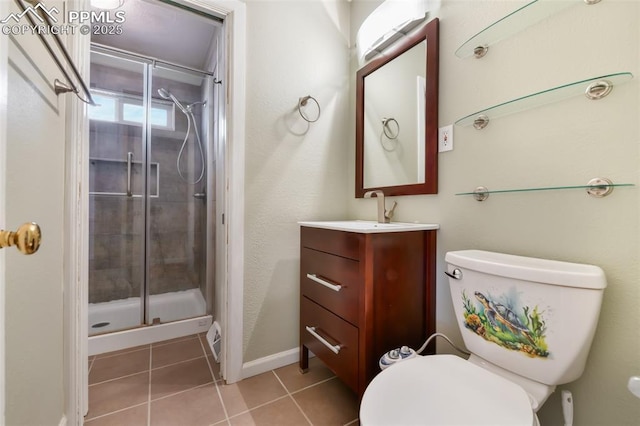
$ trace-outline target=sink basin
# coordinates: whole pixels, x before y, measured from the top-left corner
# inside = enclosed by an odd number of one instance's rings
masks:
[[[351,232],[368,233],[401,232],[439,229],[439,224],[405,223],[396,222],[390,223],[380,223],[373,221],[349,220],[351,221],[328,221],[306,222],[298,222],[299,225],[303,226],[327,229]]]

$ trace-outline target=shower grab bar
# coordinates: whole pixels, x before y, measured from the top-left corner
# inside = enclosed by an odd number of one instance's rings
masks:
[[[307,332],[308,332],[315,338],[319,341],[326,347],[333,352],[333,353],[338,354],[341,348],[341,345],[333,345],[330,343],[319,334],[316,332],[316,328],[314,327],[305,326]]]
[[[50,32],[56,44],[76,78],[82,89],[87,99],[80,97],[78,88],[64,66],[62,62],[54,52],[52,47],[40,31],[35,31],[41,42],[52,58],[70,86],[70,88],[56,80],[54,83],[54,89],[57,96],[61,93],[72,92],[82,101],[92,106],[96,105],[89,91],[88,87],[81,76],[78,69],[72,60],[70,55],[57,33],[52,31]],[[31,5],[27,9],[21,0],[14,0],[22,12],[22,16],[26,16],[29,22],[34,29],[37,25],[30,13],[26,13],[29,9],[34,10],[33,6],[36,2],[32,0],[24,0]],[[48,29],[53,27],[47,11],[41,11],[37,14],[45,23]]]
[[[132,170],[133,156],[133,152],[128,152],[127,155],[127,195],[128,197],[132,197],[133,193],[132,192],[132,183],[131,178]]]
[[[333,284],[327,281],[320,278],[315,274],[311,274],[307,273],[306,276],[310,279],[334,291],[339,292],[342,288],[342,286],[340,285]]]

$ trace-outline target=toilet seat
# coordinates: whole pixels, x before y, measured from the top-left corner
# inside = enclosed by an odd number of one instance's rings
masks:
[[[488,371],[459,357],[451,355],[421,356],[396,364],[377,375],[366,389],[360,406],[360,423],[365,426],[381,425],[480,425],[531,426],[537,423],[528,395],[521,387],[498,375]]]

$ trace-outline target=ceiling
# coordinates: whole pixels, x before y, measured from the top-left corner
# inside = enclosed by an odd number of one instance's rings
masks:
[[[217,53],[214,38],[221,27],[221,22],[161,2],[157,0],[123,0],[123,5],[117,9],[125,11],[125,21],[122,25],[122,35],[92,35],[91,40],[98,43],[185,66],[213,72],[209,58]]]

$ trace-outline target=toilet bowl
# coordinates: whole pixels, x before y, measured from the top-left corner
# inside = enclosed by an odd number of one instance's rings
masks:
[[[576,380],[583,373],[596,327],[606,280],[603,271],[596,266],[533,258],[476,250],[465,250],[446,253],[447,271],[456,320],[466,347],[471,354],[468,360],[452,355],[438,355],[422,356],[395,363],[376,376],[365,390],[360,407],[360,422],[363,426],[384,425],[453,425],[532,426],[539,425],[536,413],[558,385]]]
[[[432,355],[417,357],[397,364],[383,371],[374,378],[363,397],[360,410],[360,423],[367,426],[412,425],[451,425],[534,426],[539,425],[528,395],[523,388],[500,376],[459,357],[452,355]]]

